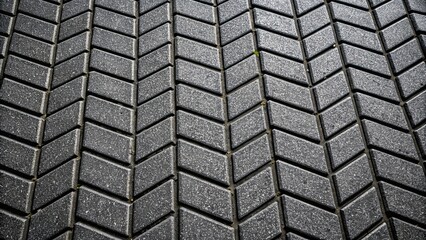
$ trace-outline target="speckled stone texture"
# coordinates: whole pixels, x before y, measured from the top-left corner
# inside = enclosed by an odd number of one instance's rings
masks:
[[[49,0],[0,0],[0,239],[20,239],[185,240],[366,239],[426,239],[426,179],[425,170],[426,148],[426,2],[422,0]]]

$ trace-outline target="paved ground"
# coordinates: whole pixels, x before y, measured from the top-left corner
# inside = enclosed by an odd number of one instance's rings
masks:
[[[426,190],[425,169],[426,147],[426,2],[422,0],[172,0],[0,0],[0,7],[0,185],[0,239],[255,239],[426,239]]]

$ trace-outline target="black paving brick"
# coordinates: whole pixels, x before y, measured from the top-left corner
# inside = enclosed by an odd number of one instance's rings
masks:
[[[92,46],[104,49],[114,53],[121,54],[131,58],[135,58],[136,54],[136,40],[132,38],[113,32],[96,27],[93,28]]]
[[[54,70],[54,74],[52,82],[52,87],[54,88],[71,80],[79,76],[88,72],[89,58],[89,57],[88,53],[84,53],[79,55],[78,55],[60,64],[55,66]]]
[[[322,5],[324,6],[319,7],[316,9],[301,17],[298,21],[300,32],[302,36],[306,36],[314,32],[320,28],[328,24],[330,21],[326,7],[326,6]]]
[[[356,116],[354,107],[351,98],[346,98],[346,99],[327,110],[320,115],[320,118],[322,123],[324,135],[327,138],[334,134],[351,123],[356,121]]]
[[[269,206],[261,211],[255,214],[250,218],[243,222],[239,224],[240,234],[240,239],[244,240],[251,239],[271,239],[281,234],[281,223],[279,213],[278,204],[275,202]]]
[[[172,91],[168,91],[159,96],[158,96],[151,100],[145,103],[138,107],[137,112],[137,130],[141,130],[154,123],[166,117],[174,114],[174,97]]]
[[[305,67],[302,63],[297,62],[290,60],[262,51],[260,54],[262,62],[261,61],[262,69],[265,73],[270,73],[291,81],[302,84],[307,85],[308,83]]]
[[[172,63],[171,50],[171,44],[168,44],[164,46],[140,58],[138,62],[139,67],[138,74],[138,78],[140,79],[145,77],[163,68]]]
[[[177,56],[193,60],[214,68],[219,68],[220,66],[219,53],[218,49],[198,42],[184,38],[180,37],[176,37],[175,40],[176,56]]]
[[[396,218],[392,218],[391,221],[396,233],[396,236],[400,239],[424,239],[426,236],[426,231],[422,228],[418,226],[405,222]]]
[[[61,21],[63,21],[75,16],[79,14],[89,10],[93,10],[93,0],[74,0],[66,2],[63,4],[63,8],[61,16]]]
[[[389,53],[389,58],[392,65],[393,70],[397,73],[398,73],[405,69],[410,65],[414,63],[424,57],[422,53],[418,42],[416,39],[412,39],[412,40],[406,43],[400,47]]]
[[[136,150],[136,159],[140,159],[146,156],[171,143],[175,143],[175,137],[174,118],[170,117],[166,119],[147,129],[138,134],[136,138],[137,145]]]
[[[174,19],[174,33],[190,38],[215,45],[217,44],[217,35],[215,26],[198,21],[185,17],[178,15],[176,15]]]
[[[303,42],[307,58],[311,58],[315,56],[326,49],[332,47],[334,43],[335,45],[335,39],[329,36],[333,36],[333,31],[331,26],[328,26],[324,28],[304,39]]]
[[[420,152],[421,150],[423,156],[426,156],[426,125],[424,125],[424,126],[414,132],[419,143],[420,148]]]
[[[223,47],[223,53],[224,67],[227,68],[244,59],[254,53],[255,48],[253,36],[250,32],[242,37],[230,43]]]
[[[209,5],[205,4],[192,0],[177,0],[174,5],[174,10],[176,13],[186,15],[199,20],[207,22],[215,25],[216,21],[215,11],[214,7]]]
[[[164,69],[139,82],[138,87],[138,103],[141,103],[159,94],[160,93],[172,88],[173,69],[172,67],[168,67]],[[123,97],[128,95],[123,92]],[[105,94],[109,94],[108,90]]]
[[[10,55],[8,58],[5,69],[5,74],[11,76],[28,83],[47,89],[52,75],[52,69],[35,63],[29,61],[21,58]]]
[[[225,2],[220,4],[218,8],[218,13],[219,21],[221,24],[248,10],[249,10],[249,4],[248,0],[229,0]]]
[[[79,101],[53,114],[46,118],[45,130],[44,135],[44,141],[48,141],[71,130],[76,127],[82,126],[83,122],[82,117],[83,119],[83,110],[84,106],[83,101]]]
[[[415,31],[426,32],[426,24],[425,26],[426,20],[426,15],[416,13],[412,13],[410,16],[413,26]]]
[[[77,172],[78,164],[77,160],[73,160],[66,163],[38,179],[35,186],[33,204],[32,210],[38,209],[57,197],[59,197],[68,191],[76,188],[77,184]]]
[[[175,228],[175,220],[173,216],[172,216],[161,222],[142,234],[135,238],[135,240],[140,240],[157,238],[162,240],[173,239],[176,231]]]
[[[277,130],[273,130],[273,139],[275,147],[275,155],[287,161],[291,162],[325,173],[327,172],[327,167],[326,163],[324,150],[321,146]]]
[[[414,35],[414,32],[410,24],[409,18],[405,18],[395,23],[383,30],[382,31],[382,36],[384,41],[384,45],[387,50],[394,48],[394,47],[408,39]]]
[[[139,6],[139,12],[141,13],[145,13],[145,12],[150,10],[166,2],[168,2],[168,0],[141,0]]]
[[[174,196],[175,188],[175,184],[173,180],[168,181],[145,195],[138,199],[134,203],[134,222],[135,222],[133,231],[136,232],[141,230],[169,213],[173,211],[175,202]]]
[[[134,18],[128,17],[111,11],[105,10],[101,8],[96,8],[93,21],[95,25],[114,31],[130,36],[136,36],[136,22]]]
[[[360,130],[358,125],[354,125],[354,126],[346,130],[338,135],[327,143],[327,147],[329,152],[332,168],[336,168],[355,156],[359,153],[364,149],[364,145]]]
[[[60,10],[60,6],[40,0],[23,0],[19,2],[19,11],[33,15],[43,19],[57,23],[59,22]]]
[[[132,215],[132,205],[128,203],[119,201],[103,194],[97,192],[86,187],[82,186],[79,190],[77,206],[76,215],[77,216],[87,221],[92,222],[100,226],[109,228],[112,230],[125,235],[129,235],[131,227],[129,220]]]
[[[16,12],[18,5],[19,2],[16,0],[5,0],[0,7],[0,10],[11,14],[14,15],[16,15]]]
[[[139,41],[139,50],[138,54],[140,55],[144,55],[153,50],[169,42],[171,42],[171,25],[170,23],[166,23],[140,36]],[[175,20],[176,27],[177,29],[178,24]],[[178,33],[178,30],[174,32]],[[120,46],[120,43],[116,44]]]
[[[16,18],[15,27],[14,27],[16,31],[22,32],[30,35],[53,43],[55,41],[58,28],[55,24],[49,23],[30,16],[23,14],[18,14]]]
[[[401,93],[402,97],[407,98],[423,86],[426,85],[426,79],[422,76],[426,76],[426,65],[423,61],[417,65],[411,69],[398,76],[397,81],[397,82],[401,89]]]
[[[62,23],[61,24],[59,35],[59,41],[60,41],[64,40],[85,30],[89,30],[91,26],[92,18],[92,13],[90,12],[85,12],[66,21]]]
[[[252,138],[266,129],[265,109],[263,107],[259,107],[254,110],[238,119],[230,125],[230,131],[232,147],[235,148]]]
[[[120,0],[98,0],[95,2],[96,6],[100,6],[111,10],[116,11],[123,14],[127,14],[133,16],[137,15],[136,14],[136,9],[137,3],[136,1]]]
[[[57,88],[50,92],[49,96],[48,113],[51,113],[57,110],[61,109],[67,105],[76,101],[80,99],[84,98],[85,94],[86,82],[86,77],[82,76],[71,81]]]
[[[389,240],[390,238],[388,229],[385,223],[382,223],[382,224],[364,237],[364,239],[369,240],[374,240],[385,239]]]
[[[295,8],[297,15],[300,15],[305,13],[317,7],[323,3],[323,1],[319,0],[306,1],[302,0],[295,0],[294,3]]]
[[[14,81],[6,78],[3,80],[2,87],[0,90],[0,98],[2,101],[10,103],[28,110],[43,114],[45,113],[45,107],[46,109],[45,103],[47,99],[47,95],[46,92],[42,91],[26,85]]]
[[[345,5],[338,3],[332,3],[331,5],[331,9],[333,14],[333,18],[339,21],[345,22],[362,27],[366,28],[373,31],[375,30],[375,27],[372,16],[368,11],[369,10],[362,10]]]
[[[356,45],[376,51],[381,49],[380,41],[377,34],[360,28],[349,25],[344,23],[338,22],[336,25],[336,35],[339,40],[351,44]]]
[[[89,80],[88,82],[87,91],[106,98],[123,103],[124,104],[132,105],[136,98],[134,91],[134,85],[114,78],[97,72],[90,72]]]
[[[309,64],[312,75],[312,82],[315,83],[327,78],[329,76],[337,71],[342,68],[342,63],[340,58],[339,53],[337,48],[333,48],[333,49],[323,54],[312,60]]]
[[[205,67],[179,59],[175,61],[176,76],[176,80],[207,90],[220,94],[222,93],[221,83],[222,79],[221,75],[219,71],[215,71]]]
[[[299,41],[276,34],[265,30],[260,29],[256,31],[257,35],[257,40],[258,48],[273,52],[274,53],[283,55],[287,57],[296,59],[300,61],[303,61],[301,46]]]
[[[102,128],[90,123],[85,123],[83,145],[87,148],[103,154],[116,159],[120,161],[125,163],[129,163],[132,157],[131,155],[134,143],[133,139],[124,135]]]
[[[161,5],[150,11],[140,16],[139,23],[140,21],[139,28],[139,34],[141,34],[151,30],[169,21],[170,22],[172,17],[170,12],[171,8],[169,3],[166,3]],[[140,6],[142,6],[141,3]]]
[[[32,202],[31,199],[34,189],[34,182],[8,173],[4,171],[0,171],[0,177],[2,180],[0,186],[0,203],[8,207],[27,213],[31,212],[31,206]]]
[[[331,184],[328,178],[323,177],[302,169],[280,161],[278,161],[277,166],[278,182],[279,180],[280,190],[287,192],[331,208],[335,208],[332,191]]]
[[[232,216],[231,193],[230,191],[226,189],[183,173],[179,173],[179,201],[185,204],[187,204],[199,210],[213,215],[217,217],[227,221],[231,221]]]
[[[245,111],[252,107],[261,102],[262,98],[260,91],[260,82],[258,79],[248,84],[228,95],[227,100],[228,98],[228,110],[229,118],[232,119],[236,117]]]
[[[86,51],[89,51],[90,47],[89,48],[90,42],[90,33],[87,31],[78,35],[66,40],[62,42],[57,45],[56,64]]]
[[[214,236],[219,239],[228,240],[234,240],[234,231],[232,228],[221,223],[210,219],[206,217],[195,212],[189,210],[185,208],[181,208],[179,212],[180,222],[180,230],[179,234],[182,239],[206,239]]]
[[[423,13],[426,13],[426,7],[422,1],[423,0],[408,0],[407,3],[408,1],[408,6],[407,6],[409,10],[416,11]]]
[[[355,47],[346,44],[342,44],[342,51],[345,56],[345,64],[352,66],[356,66],[362,68],[389,76],[390,74],[386,60],[385,56],[381,55],[359,48]]]
[[[77,156],[80,148],[80,130],[76,129],[43,146],[41,149],[40,162],[39,161],[38,173],[42,174],[49,170],[62,164],[66,161],[70,159],[75,156]]]
[[[17,33],[14,33],[11,39],[10,46],[10,51],[29,58],[33,60],[39,61],[45,64],[52,65],[54,60],[54,46],[50,44],[37,40],[28,37]]]
[[[279,12],[281,14],[292,16],[293,14],[290,0],[253,0],[252,4],[255,6],[263,7],[264,8],[275,11]]]
[[[9,239],[24,239],[24,238],[29,220],[12,214],[2,210],[0,210],[0,217],[2,220],[2,224],[0,227],[0,238]]]
[[[234,181],[238,181],[249,174],[268,162],[272,160],[270,149],[270,144],[267,135],[263,135],[262,137],[251,142],[247,145],[235,152],[232,157]]]
[[[226,87],[227,91],[230,91],[237,87],[258,76],[258,67],[257,58],[254,54],[231,67],[225,70]]]
[[[0,121],[0,129],[4,132],[8,133],[32,142],[39,144],[41,143],[42,134],[43,130],[43,119],[39,118],[24,112],[2,105],[0,105],[0,116],[2,116],[2,121]]]
[[[83,152],[82,154],[80,166],[79,179],[81,181],[97,187],[101,189],[129,199],[131,195],[131,188],[130,184],[131,180],[131,169],[124,167],[101,158],[86,152]]]
[[[90,66],[95,69],[109,73],[119,77],[125,78],[129,80],[133,80],[136,76],[135,61],[125,58],[103,51],[96,49],[92,50],[90,62]]]
[[[169,147],[159,153],[135,166],[134,179],[134,195],[137,195],[145,191],[158,183],[163,180],[174,175],[174,167],[176,158],[175,155],[175,151],[174,147]]]
[[[262,9],[256,8],[254,8],[253,11],[255,25],[264,28],[278,32],[278,33],[290,36],[294,38],[297,38],[298,34],[297,34],[295,21],[291,18],[280,15],[272,12],[266,11]]]
[[[74,226],[74,238],[77,239],[91,239],[110,240],[117,240],[120,238],[117,238],[101,231],[97,229],[87,225],[80,222],[76,222]]]
[[[1,14],[0,12],[0,33],[2,33],[6,35],[10,35],[11,32],[13,28],[13,17],[9,16],[5,14]]]
[[[31,146],[26,145],[17,141],[7,138],[3,136],[0,136],[0,165],[14,170],[20,172],[29,176],[34,176],[36,172],[36,163],[39,157],[40,150]]]
[[[253,28],[251,20],[250,12],[246,12],[246,13],[240,15],[220,26],[220,30],[221,44],[224,45],[228,43],[237,38],[238,38],[251,31],[252,27]]]
[[[376,15],[378,26],[381,28],[385,27],[393,21],[400,17],[401,17],[406,14],[403,1],[401,0],[391,0],[385,4],[380,6],[374,10],[374,14]]]

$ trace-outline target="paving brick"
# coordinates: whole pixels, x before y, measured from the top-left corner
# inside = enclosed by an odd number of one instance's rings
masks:
[[[45,239],[50,238],[62,231],[68,228],[71,228],[73,224],[73,213],[75,205],[75,193],[70,193],[56,201],[45,208],[32,215],[29,227],[28,235],[28,239]]]
[[[46,103],[47,97],[45,92],[28,86],[14,81],[6,78],[4,78],[2,83],[2,87],[0,90],[0,99],[5,102],[13,104],[28,110],[43,114],[45,113]]]
[[[2,33],[6,35],[10,35],[12,31],[13,27],[13,20],[14,18],[5,14],[1,14],[0,12],[0,33]]]
[[[232,155],[233,170],[234,181],[236,182],[240,180],[263,165],[272,160],[272,158],[270,150],[270,146],[267,135],[263,135],[263,136],[255,140],[237,151]]]
[[[168,0],[142,0],[140,4],[139,5],[139,12],[142,13],[143,13],[152,9],[166,2],[168,2]]]
[[[137,143],[136,152],[136,159],[140,159],[147,156],[170,143],[174,143],[175,139],[174,138],[175,135],[174,120],[173,116],[166,119],[147,129],[138,134],[136,138]]]
[[[0,217],[2,220],[2,224],[0,227],[0,238],[5,239],[24,239],[24,238],[29,220],[28,219],[13,215],[5,211],[1,210],[0,211]]]
[[[263,71],[270,73],[291,81],[302,84],[307,85],[308,83],[307,77],[304,65],[300,63],[290,60],[271,54],[262,51],[260,54],[262,61],[261,63]]]
[[[257,6],[265,8],[269,10],[277,11],[278,13],[286,15],[291,16],[293,15],[292,8],[290,0],[253,0],[252,4],[255,6]]]
[[[133,89],[133,84],[127,83],[97,72],[90,72],[90,78],[88,84],[88,92],[94,93],[103,97],[112,99],[113,100],[118,101],[125,104],[132,105],[136,98]]]
[[[377,150],[372,150],[371,153],[372,159],[375,165],[376,172],[376,176],[405,186],[411,188],[415,189],[422,192],[426,192],[426,179],[424,174],[420,165],[414,164],[407,161],[391,155],[381,152]]]
[[[72,238],[72,232],[70,231],[68,231],[62,234],[57,237],[54,238],[54,240],[71,240]]]
[[[37,179],[37,180],[34,192],[33,206],[32,209],[34,210],[38,209],[42,207],[52,200],[61,196],[66,192],[76,188],[77,186],[78,175],[77,174],[78,164],[77,160],[73,160],[66,163],[49,173]]]
[[[118,0],[120,1],[114,0],[97,0],[96,3],[97,6],[108,8],[108,9],[116,11],[120,13],[129,15],[134,16],[136,15],[136,1]]]
[[[281,223],[279,215],[278,204],[275,202],[269,206],[261,211],[257,213],[247,220],[239,225],[240,233],[240,239],[244,240],[251,239],[271,239],[277,235],[281,234]]]
[[[219,239],[230,240],[234,240],[234,229],[221,223],[203,216],[195,212],[189,210],[185,208],[181,208],[179,212],[180,220],[180,228],[179,239],[208,239],[214,236]]]
[[[316,97],[317,101],[318,110],[321,110],[331,105],[335,102],[349,93],[349,89],[347,84],[345,74],[342,72],[340,72],[318,85],[313,88],[313,92],[315,97]]]
[[[51,113],[57,110],[61,109],[67,105],[76,101],[84,98],[85,94],[86,82],[86,77],[82,76],[63,85],[57,88],[50,92],[49,99],[48,109],[48,113]]]
[[[19,11],[33,15],[43,19],[57,23],[59,22],[60,10],[60,6],[40,0],[23,0],[19,2]]]
[[[83,122],[83,109],[84,105],[83,101],[79,101],[47,117],[46,120],[44,135],[44,141],[48,141],[71,130],[75,127],[82,126]]]
[[[265,109],[261,107],[256,108],[256,109],[244,116],[243,116],[231,124],[230,128],[231,134],[231,139],[232,147],[235,148],[252,138],[261,132],[266,130]]]
[[[291,83],[274,77],[266,74],[264,76],[266,97],[271,98],[275,100],[281,101],[287,104],[294,105],[298,107],[302,108],[307,111],[313,111],[313,105],[309,89]]]
[[[334,19],[338,20],[339,21],[346,22],[351,24],[360,26],[371,30],[375,30],[375,27],[372,16],[368,11],[369,10],[362,10],[345,5],[337,3],[331,3],[331,8],[333,15]]]
[[[396,218],[391,218],[391,221],[396,233],[396,237],[399,239],[424,239],[426,236],[426,231],[422,228],[416,225],[412,225],[412,224],[405,222]]]
[[[305,140],[298,138],[286,133],[277,130],[273,130],[273,138],[275,149],[275,155],[281,158],[284,158],[285,161],[291,162],[310,168],[323,173],[327,173],[327,167],[323,148],[319,145],[314,144]]]
[[[168,67],[164,69],[139,82],[138,85],[138,103],[141,103],[152,98],[160,93],[172,88],[173,69],[172,67]],[[105,94],[109,94],[109,89]],[[128,96],[126,94],[122,96]]]
[[[396,91],[396,87],[395,82],[389,79],[374,75],[354,68],[348,68],[347,71],[348,75],[351,80],[351,84],[353,89],[369,93],[395,102],[395,101],[400,102]]]
[[[183,173],[179,173],[179,201],[183,203],[191,206],[199,210],[213,215],[224,220],[228,221],[232,221],[232,217],[231,192],[228,190],[191,176]]]
[[[228,110],[229,118],[232,119],[239,115],[250,108],[261,102],[262,98],[260,91],[260,83],[258,79],[250,83],[228,95],[227,100],[228,98]]]
[[[54,88],[62,84],[67,82],[72,79],[77,77],[88,72],[88,69],[89,57],[88,53],[83,53],[64,62],[60,64],[55,66],[54,70],[54,74],[52,82],[52,87]]]
[[[163,221],[145,232],[134,239],[137,240],[153,239],[164,240],[174,240],[175,238],[175,223],[174,225],[175,220],[173,216],[172,216]]]
[[[79,188],[78,200],[77,205],[76,216],[100,226],[111,229],[113,231],[118,232],[125,235],[129,235],[131,227],[129,220],[132,214],[132,205],[128,203],[122,202],[105,195],[96,192],[83,186]]]
[[[130,36],[136,36],[136,20],[133,18],[122,15],[111,11],[105,10],[101,8],[96,8],[96,10],[94,16],[94,24],[98,26]]]
[[[306,113],[271,101],[268,101],[269,112],[270,116],[270,123],[272,126],[281,128],[288,131],[294,132],[298,134],[311,139],[315,141],[319,141],[319,135],[316,121],[315,116]]]
[[[295,0],[294,3],[295,8],[297,15],[300,15],[305,13],[315,8],[324,2],[320,0],[307,1],[301,0]]]
[[[95,69],[109,73],[119,77],[125,78],[132,81],[135,77],[136,73],[135,65],[135,61],[124,58],[113,54],[96,49],[93,49],[91,55],[90,66]]]
[[[422,223],[426,221],[426,216],[423,214],[426,210],[426,206],[420,204],[426,201],[425,196],[419,195],[389,184],[384,182],[380,182],[379,185],[381,189],[386,210],[393,214],[397,214],[410,219],[417,222]]]
[[[335,39],[329,36],[333,36],[333,31],[331,26],[328,26],[324,28],[304,39],[303,42],[307,58],[311,58],[315,56],[319,53],[327,49],[332,47],[335,43]]]
[[[217,72],[207,68],[179,59],[175,60],[176,68],[176,80],[207,90],[220,94],[222,93],[221,84],[221,76],[220,72]]]
[[[426,6],[424,6],[423,2],[420,0],[409,0],[408,3],[408,10],[422,12],[422,13],[426,13]]]
[[[180,57],[187,58],[215,68],[219,68],[220,66],[219,56],[219,52],[216,48],[209,46],[187,39],[180,37],[176,37],[176,55]]]
[[[170,23],[166,23],[140,36],[139,41],[139,50],[138,54],[143,55],[169,42],[171,42],[171,25]]]
[[[377,21],[378,27],[382,28],[386,26],[398,18],[401,17],[406,14],[404,6],[404,3],[400,0],[391,0],[385,4],[380,6],[374,10],[374,13],[377,19]]]
[[[172,64],[171,49],[171,44],[168,44],[144,56],[139,59],[138,66],[140,66],[138,72],[138,78],[140,79],[145,77],[167,66],[168,65]]]
[[[141,130],[154,123],[166,117],[174,114],[174,96],[172,91],[168,91],[159,96],[158,96],[151,100],[145,103],[138,107],[137,114],[137,130]]]
[[[22,14],[18,14],[16,18],[15,26],[15,30],[48,41],[52,43],[55,41],[57,32],[58,29],[56,25],[35,18]]]
[[[90,1],[84,0],[73,0],[64,3],[63,6],[61,17],[61,21],[63,21],[75,16],[81,13],[89,10],[93,10],[93,0],[88,0]]]
[[[80,144],[80,130],[76,129],[43,146],[41,150],[40,161],[38,169],[38,174],[42,174],[50,169],[58,166],[62,164],[66,161],[79,154]]]
[[[192,114],[181,111],[177,111],[177,133],[180,135],[214,148],[219,150],[226,151],[225,135],[225,131],[224,126],[221,125],[202,118]]]
[[[131,162],[132,155],[132,151],[134,143],[134,140],[124,135],[102,128],[90,123],[85,123],[85,130],[83,142],[84,147],[114,158],[122,162],[127,163]]]
[[[114,237],[97,229],[91,227],[87,225],[80,222],[76,222],[74,226],[74,238],[77,239],[90,239],[109,240],[118,240],[119,238]]]
[[[426,125],[425,125],[419,129],[415,131],[414,132],[418,141],[418,144],[420,148],[420,152],[421,151],[423,156],[426,156]]]
[[[373,51],[381,51],[380,41],[377,34],[369,31],[339,22],[336,25],[336,35],[339,40],[348,43],[361,46],[369,49]]]
[[[32,142],[39,144],[41,143],[42,134],[43,130],[43,119],[39,118],[3,105],[0,105],[0,116],[2,116],[2,121],[0,121],[0,129],[4,132],[8,133]]]
[[[166,3],[161,5],[150,11],[140,16],[139,23],[140,21],[139,28],[139,33],[141,34],[146,32],[161,25],[166,22],[171,21],[170,3]],[[154,2],[158,3],[160,2],[156,1]],[[142,7],[142,4],[140,4],[140,7]]]
[[[324,135],[327,138],[334,134],[343,128],[351,123],[356,121],[356,116],[353,104],[351,98],[347,98],[321,114],[320,117],[322,123]]]
[[[39,157],[40,150],[36,148],[32,147],[11,139],[7,138],[3,136],[0,136],[0,165],[20,172],[29,176],[34,176],[36,169],[36,163]]]
[[[249,32],[250,32],[253,27],[252,25],[250,12],[246,12],[246,13],[240,15],[220,26],[220,30],[221,44],[224,45],[230,42],[235,39],[240,37]]]
[[[363,156],[354,161],[340,170],[336,174],[333,178],[335,182],[336,187],[337,195],[339,202],[343,202],[349,199],[353,195],[372,182],[373,180],[368,162],[366,155]]]
[[[189,109],[203,115],[208,116],[217,120],[224,120],[224,113],[223,102],[222,98],[213,95],[187,86],[182,84],[178,84],[176,88],[177,92],[176,93],[176,102],[177,106]]]
[[[424,58],[417,40],[413,39],[400,47],[389,53],[389,59],[392,65],[393,70],[397,73],[398,73],[422,58]]]
[[[318,8],[299,18],[298,22],[300,31],[302,36],[306,36],[312,33],[318,29],[328,24],[330,21],[326,7],[326,6],[322,5],[322,6]]]
[[[221,49],[223,49],[223,53],[224,67],[227,68],[244,59],[252,54],[253,54],[254,50],[255,50],[254,41],[252,33],[248,33],[242,37],[228,44]]]
[[[10,46],[10,51],[27,57],[33,60],[39,61],[46,64],[51,65],[53,64],[54,52],[54,46],[50,44],[37,40],[28,37],[17,33],[14,33],[12,36]]]
[[[92,13],[90,12],[86,12],[72,18],[62,23],[61,24],[59,35],[59,41],[61,41],[71,37],[77,34],[86,30],[89,30],[91,27],[92,17]]]
[[[213,6],[207,5],[196,1],[190,0],[177,0],[174,5],[174,10],[177,14],[181,14],[189,16],[201,21],[204,21],[209,23],[214,24],[216,23],[215,10]]]
[[[296,30],[296,26],[294,20],[291,18],[287,17],[257,8],[253,8],[253,12],[255,24],[257,26],[268,29],[273,30],[281,34],[287,35],[292,37],[296,39],[298,35]]]
[[[168,148],[153,156],[135,166],[134,179],[134,195],[137,195],[145,191],[154,186],[163,180],[174,175],[175,159],[175,151],[174,147],[168,147]]]
[[[342,50],[346,64],[350,66],[354,66],[370,70],[378,73],[383,74],[390,76],[390,71],[389,71],[385,56],[373,53],[369,51],[355,47],[345,44],[342,45]]]
[[[267,31],[260,29],[256,30],[257,36],[257,43],[259,48],[262,49],[273,52],[277,54],[283,55],[287,57],[297,59],[295,60],[303,61],[302,53],[301,48],[299,41],[289,38]]]
[[[96,27],[93,28],[92,46],[104,49],[114,53],[121,54],[127,56],[131,58],[135,58],[136,54],[136,39],[129,37],[116,33]]]
[[[350,159],[354,157],[364,149],[364,145],[360,130],[358,125],[354,125],[354,126],[343,132],[338,135],[328,142],[327,145],[331,161],[331,164],[334,169],[341,165]]]
[[[301,237],[293,233],[290,232],[286,234],[286,239],[291,240],[306,240],[306,238]]]
[[[407,129],[407,125],[404,114],[401,107],[399,105],[395,105],[360,93],[354,94],[354,96],[358,109],[358,114],[362,117],[368,117],[382,121],[394,126],[402,128]]]
[[[426,65],[423,61],[417,65],[416,66],[400,75],[396,80],[401,89],[401,93],[402,97],[407,98],[410,96],[419,89],[426,85],[426,79],[422,76],[426,76]]]
[[[130,186],[131,178],[131,173],[130,169],[121,166],[117,164],[113,163],[91,154],[83,151],[82,155],[80,167],[79,180],[85,183],[89,183],[90,185],[95,186],[108,192],[110,192],[129,199],[131,196],[131,190]]]
[[[342,68],[342,64],[339,53],[337,49],[338,48],[335,48],[314,59],[309,63],[312,75],[312,79],[313,83],[315,83],[327,78],[329,76],[337,71]]]
[[[350,238],[353,239],[358,236],[361,232],[365,230],[372,225],[380,220],[382,216],[382,211],[381,213],[379,202],[375,188],[371,188],[371,189],[343,208],[342,209],[342,216],[344,220]]]
[[[382,31],[382,37],[384,41],[384,45],[387,50],[394,48],[396,46],[400,43],[408,39],[414,35],[414,32],[410,24],[409,18],[405,18],[395,23],[383,30]]]
[[[415,31],[424,32],[426,32],[426,26],[425,28],[426,19],[426,15],[416,13],[412,13],[411,15],[410,13],[410,18],[413,25]]]
[[[344,2],[350,5],[351,5],[361,8],[365,8],[363,9],[368,10],[369,6],[367,2],[367,0],[360,0],[362,1],[356,0],[345,0]]]
[[[66,40],[62,42],[57,45],[56,64],[57,64],[74,56],[89,50],[90,49],[89,44],[90,46],[90,33],[87,31],[76,36]]]
[[[365,125],[366,136],[368,144],[377,147],[386,149],[393,152],[397,154],[401,154],[413,158],[417,158],[417,156],[413,140],[409,134],[390,128],[368,120],[363,120],[363,124]]]
[[[219,21],[221,24],[248,10],[249,10],[249,2],[246,0],[229,0],[225,2],[220,4],[218,8],[218,13]]]
[[[134,227],[133,231],[137,232],[143,229],[169,213],[174,211],[175,198],[174,200],[175,185],[173,179],[168,181],[145,195],[138,199],[134,203]]]
[[[0,177],[2,180],[0,184],[0,203],[10,208],[18,210],[22,212],[29,213],[31,210],[32,195],[34,190],[34,182],[8,173],[4,171],[0,171]]]
[[[5,0],[0,7],[0,10],[11,14],[14,15],[16,15],[16,13],[18,5],[18,1],[14,0]]]
[[[227,91],[230,91],[239,86],[254,78],[259,75],[258,68],[257,58],[254,54],[231,67],[225,70],[225,74],[226,84]]]
[[[28,61],[27,60],[10,55],[8,58],[5,69],[5,74],[11,76],[28,83],[47,89],[49,84],[52,73],[52,69],[32,62]]]
[[[323,177],[302,169],[283,162],[279,161],[277,165],[277,172],[280,189],[281,190],[318,203],[322,205],[326,206],[330,208],[335,208],[331,186],[330,182],[327,178]]]
[[[229,177],[228,160],[226,156],[217,153],[201,147],[179,139],[177,152],[178,162],[179,167],[195,172],[208,178],[210,178],[221,183],[229,185]]]
[[[387,227],[385,223],[382,223],[381,225],[372,231],[362,239],[367,240],[377,240],[384,239],[388,240],[391,239],[389,235],[389,233]]]
[[[341,233],[339,225],[339,221],[337,216],[331,213],[321,209],[300,201],[291,197],[284,195],[283,199],[283,206],[286,226],[301,231],[305,232],[305,233],[318,238],[329,239],[340,239]]]

